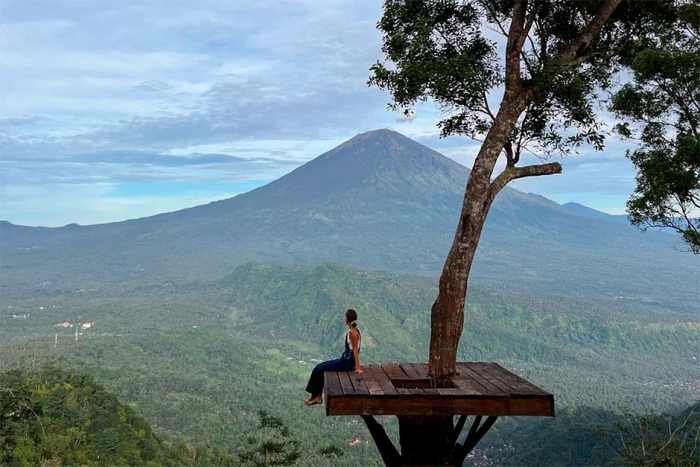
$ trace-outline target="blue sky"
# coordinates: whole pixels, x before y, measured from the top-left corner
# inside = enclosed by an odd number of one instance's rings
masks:
[[[381,41],[375,25],[381,14],[380,0],[181,1],[177,0],[143,2],[2,0],[0,7],[0,218],[17,224],[59,226],[69,223],[92,224],[141,217],[188,207],[236,195],[273,180],[361,132],[379,128],[392,128],[469,166],[479,145],[464,138],[438,139],[435,125],[441,115],[432,103],[417,108],[417,117],[408,121],[385,109],[390,95],[366,86],[369,66],[381,57]],[[538,193],[560,202],[576,201],[611,213],[623,213],[625,200],[634,187],[634,170],[624,155],[625,146],[613,139],[602,154],[589,150],[563,160],[564,175],[515,182],[514,188]]]

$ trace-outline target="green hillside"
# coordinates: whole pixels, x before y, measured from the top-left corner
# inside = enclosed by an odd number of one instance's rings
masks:
[[[66,465],[111,466],[115,465],[170,466],[221,466],[238,464],[234,458],[221,452],[214,452],[182,443],[176,445],[161,441],[154,433],[149,423],[130,406],[122,404],[115,395],[88,375],[47,366],[39,370],[26,371],[12,370],[3,371],[0,376],[0,464],[10,466],[57,466]]]
[[[313,269],[247,264],[221,280],[134,286],[48,294],[30,299],[0,301],[4,314],[0,316],[2,367],[37,368],[47,362],[93,375],[148,419],[157,435],[172,443],[186,442],[232,453],[245,447],[246,438],[255,432],[257,410],[264,409],[307,434],[311,451],[331,445],[344,446],[358,435],[365,441],[370,438],[359,418],[330,418],[301,404],[306,380],[314,362],[340,354],[344,329],[342,315],[347,306],[358,309],[363,337],[363,361],[426,361],[429,336],[429,310],[436,292],[434,279],[364,271],[328,263]],[[688,315],[676,314],[656,304],[620,299],[599,300],[549,296],[536,296],[472,286],[460,354],[462,360],[497,361],[555,394],[558,414],[556,420],[502,420],[485,440],[481,454],[493,458],[533,459],[545,455],[540,451],[514,456],[513,450],[529,442],[522,434],[536,430],[544,436],[558,436],[563,449],[548,451],[552,464],[610,460],[610,449],[598,444],[596,425],[614,423],[622,405],[637,413],[680,410],[695,400],[700,382],[700,321]],[[365,465],[379,462],[374,446],[364,442],[346,450],[343,465]],[[75,340],[75,329],[54,326],[67,320],[73,323],[96,322]],[[594,457],[588,457],[587,445],[595,445]]]
[[[74,339],[73,330],[54,326],[61,322],[97,321],[96,327],[84,332],[108,336],[143,334],[180,326],[216,329],[240,338],[298,342],[313,350],[317,359],[333,356],[341,350],[343,333],[342,312],[350,306],[359,311],[364,337],[364,358],[371,361],[426,360],[429,337],[429,310],[436,293],[433,279],[364,271],[331,264],[308,269],[248,264],[221,280],[215,281],[75,292],[25,300],[0,302],[6,312],[0,319],[3,340],[41,335],[51,345],[57,332],[59,343]],[[671,313],[667,308],[620,299],[595,300],[533,296],[474,286],[470,291],[465,328],[459,354],[461,359],[499,361],[557,390],[564,389],[561,379],[576,380],[576,394],[566,390],[560,397],[561,402],[600,404],[607,397],[628,405],[629,398],[638,399],[631,406],[646,400],[647,408],[653,408],[648,395],[668,384],[670,393],[683,393],[685,385],[698,380],[700,349],[700,322],[695,317]],[[622,391],[607,391],[621,384]]]
[[[2,346],[3,361],[0,366],[19,367],[33,371],[50,362],[60,367],[77,368],[109,386],[121,399],[147,418],[158,437],[174,446],[182,445],[199,446],[203,453],[216,452],[219,457],[235,457],[249,448],[248,438],[258,434],[258,411],[263,410],[273,416],[281,418],[295,438],[302,442],[304,465],[327,465],[328,459],[316,452],[330,446],[343,448],[349,454],[343,465],[357,466],[368,465],[361,457],[370,457],[370,464],[378,465],[373,445],[364,442],[349,449],[348,443],[358,435],[369,440],[360,421],[325,418],[322,408],[305,408],[302,403],[305,398],[303,388],[311,366],[307,361],[318,352],[294,342],[268,344],[264,341],[243,341],[216,330],[179,328],[147,336],[122,337],[114,336],[91,336],[77,342],[68,341],[58,346],[30,340],[15,341]],[[41,430],[25,427],[36,437],[41,435]],[[57,434],[63,429],[57,426]]]
[[[318,450],[330,446],[339,446],[343,454],[342,466],[381,465],[376,451],[362,422],[356,417],[324,417],[322,409],[303,407],[303,387],[312,363],[308,362],[316,353],[313,347],[293,342],[242,339],[217,331],[189,327],[164,331],[146,336],[88,336],[83,340],[66,342],[55,348],[48,342],[23,340],[3,345],[1,350],[6,359],[29,369],[40,367],[45,362],[80,370],[109,385],[121,399],[147,417],[165,448],[178,447],[173,455],[184,455],[198,446],[199,457],[225,459],[245,450],[248,437],[257,434],[256,413],[261,408],[282,419],[305,443],[303,451],[308,459],[299,465],[326,465],[328,461],[315,455]],[[559,374],[560,383],[555,391],[558,403],[557,417],[553,419],[504,419],[498,422],[476,453],[478,458],[507,465],[620,465],[612,447],[606,445],[597,433],[599,425],[611,430],[626,419],[618,412],[617,399],[604,398],[594,407],[558,402],[567,393],[575,393],[578,381]],[[689,395],[658,401],[663,392],[658,388],[640,396],[659,405],[690,400]],[[600,398],[624,390],[617,380],[602,388],[586,388]],[[391,418],[383,420],[392,436],[396,436],[396,427]],[[551,390],[552,381],[542,382],[543,375],[538,372],[532,378]],[[40,438],[40,429],[27,425],[27,432]],[[358,435],[364,441],[352,447],[347,444]],[[65,427],[59,424],[56,428],[59,435]],[[610,403],[610,410],[600,407]]]
[[[95,327],[85,331],[86,335],[125,336],[154,333],[164,329],[182,326],[215,329],[239,339],[264,340],[269,343],[293,342],[306,348],[314,359],[333,357],[341,350],[343,332],[342,313],[348,306],[359,310],[364,340],[363,356],[367,361],[426,360],[429,337],[429,310],[436,293],[433,279],[365,271],[329,264],[312,269],[247,264],[222,280],[181,284],[167,283],[157,286],[127,287],[113,291],[98,290],[51,295],[20,301],[1,301],[5,313],[0,319],[3,341],[39,336],[46,345],[53,345],[55,332],[61,345],[74,339],[74,330],[54,326],[66,320],[74,322],[97,321]],[[591,300],[523,295],[474,286],[470,291],[466,323],[460,349],[460,359],[498,361],[560,393],[560,402],[609,406],[609,402],[630,405],[665,405],[650,395],[662,390],[670,394],[684,394],[698,378],[698,365],[700,324],[696,318],[678,314],[670,321],[671,311],[651,303],[645,304],[619,299]],[[575,392],[565,390],[564,381],[576,380]]]

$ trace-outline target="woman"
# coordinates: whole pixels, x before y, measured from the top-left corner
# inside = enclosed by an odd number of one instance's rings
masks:
[[[349,329],[346,335],[345,342],[345,349],[342,355],[339,359],[324,362],[317,365],[313,370],[305,390],[312,395],[305,401],[305,405],[314,405],[323,403],[322,393],[324,382],[324,377],[323,373],[326,371],[349,371],[354,369],[355,373],[363,373],[360,366],[359,352],[361,339],[361,335],[357,327],[357,315],[356,311],[352,309],[348,309],[345,314],[346,325]]]

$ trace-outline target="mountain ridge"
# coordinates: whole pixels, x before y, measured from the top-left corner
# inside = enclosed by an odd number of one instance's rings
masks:
[[[454,235],[469,170],[426,146],[388,129],[363,133],[321,155],[271,183],[236,197],[169,213],[110,224],[55,229],[0,226],[3,280],[0,289],[8,298],[26,293],[47,293],[58,288],[77,289],[142,281],[154,283],[170,280],[216,279],[246,261],[313,266],[330,260],[355,267],[438,276]],[[653,235],[644,235],[633,227],[575,214],[553,201],[506,188],[499,194],[489,214],[471,280],[495,285],[562,293],[663,297],[668,295],[666,288],[685,301],[692,294],[681,287],[698,267]]]

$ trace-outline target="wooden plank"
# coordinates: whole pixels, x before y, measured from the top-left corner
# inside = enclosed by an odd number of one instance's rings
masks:
[[[463,394],[472,395],[481,395],[482,393],[476,389],[474,385],[468,380],[464,379],[462,375],[458,375],[457,377],[453,378],[453,383],[461,390]]]
[[[370,393],[364,378],[364,374],[358,374],[353,372],[349,372],[351,382],[354,388],[355,394],[360,395],[369,395]]]
[[[399,365],[409,378],[410,379],[421,379],[421,377],[419,373],[415,370],[411,364],[407,363],[400,363]]]
[[[438,389],[434,388],[424,388],[424,391],[426,395],[440,395]]]
[[[364,377],[364,381],[366,385],[371,396],[380,396],[384,394],[383,390],[380,385],[371,369],[371,365],[368,366],[363,375]]]
[[[470,365],[471,370],[480,375],[484,379],[499,389],[502,393],[510,395],[513,394],[513,388],[509,385],[505,383],[498,378],[493,375],[488,371],[486,366],[481,364],[476,363]]]
[[[355,396],[331,398],[327,406],[329,415],[411,415],[415,416],[450,415],[543,416],[554,416],[553,398],[549,397],[527,398],[484,397],[451,395],[452,396],[411,394],[403,395],[376,397],[359,397]]]
[[[392,381],[397,380],[410,380],[410,377],[402,370],[398,364],[394,363],[385,363],[380,366]]]
[[[416,395],[424,395],[426,394],[424,389],[420,388],[407,388],[409,389],[411,394]]]
[[[397,394],[396,388],[394,387],[389,378],[383,370],[380,365],[371,365],[368,367],[368,371],[371,371],[376,379],[385,395],[393,395]]]
[[[468,363],[457,363],[459,371],[467,375],[474,381],[483,387],[486,391],[481,394],[487,395],[491,395],[502,396],[507,395],[507,392],[502,391],[499,387],[495,385],[483,377],[478,373],[472,369]]]
[[[466,371],[462,368],[458,367],[459,374],[457,376],[456,380],[465,382],[467,385],[471,386],[479,393],[483,395],[489,395],[490,393],[489,389],[481,384],[476,380]]]
[[[428,378],[427,364],[425,363],[413,363],[412,366],[419,376],[419,378]]]
[[[324,386],[326,393],[326,397],[342,397],[343,393],[337,373],[338,372],[324,372]]]
[[[409,397],[411,393],[410,389],[406,388],[396,388],[397,391],[399,395],[409,395]]]
[[[535,397],[539,394],[534,392],[526,385],[522,384],[525,380],[520,380],[515,375],[509,376],[506,371],[501,372],[485,363],[479,370],[480,374],[489,374],[501,381],[509,388],[511,396]]]
[[[524,394],[546,395],[551,394],[530,382],[507,370],[497,363],[491,362],[483,364],[489,372],[500,379],[505,383],[510,385],[517,393]]]
[[[344,396],[355,395],[355,391],[349,376],[348,372],[342,371],[337,372],[337,373]]]
[[[511,415],[517,416],[522,415],[532,415],[533,412],[538,414],[540,416],[554,416],[554,404],[553,395],[546,396],[528,397],[527,398],[515,397],[510,399],[510,409]]]

